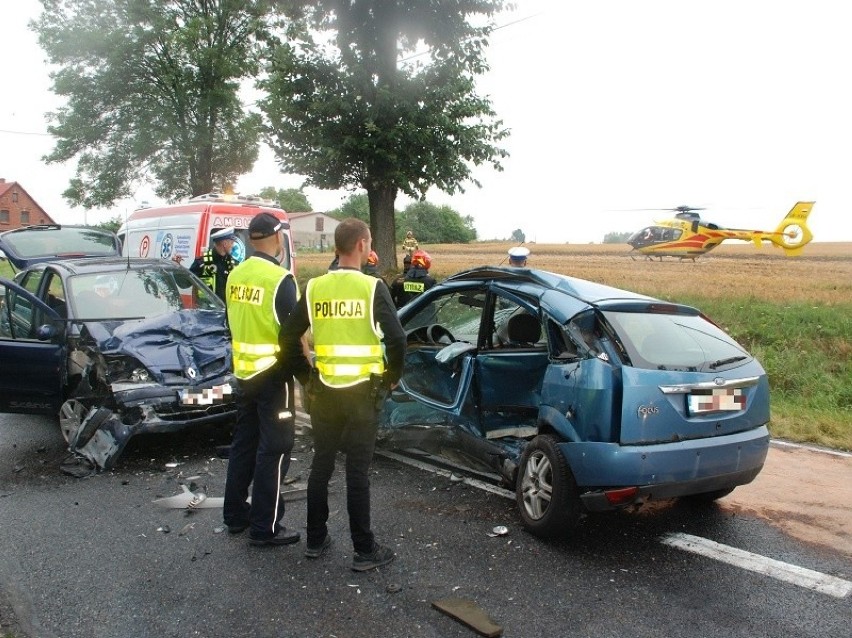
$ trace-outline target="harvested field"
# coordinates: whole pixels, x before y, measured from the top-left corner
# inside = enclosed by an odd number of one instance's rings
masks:
[[[815,302],[828,305],[852,302],[852,243],[821,243],[809,243],[802,255],[795,258],[785,257],[778,248],[767,246],[759,249],[750,244],[725,244],[695,261],[671,258],[648,260],[642,254],[631,260],[628,246],[619,244],[568,245],[564,244],[528,244],[532,252],[529,261],[530,267],[578,277],[646,294],[675,300],[682,295],[716,298],[752,298],[780,302]],[[507,242],[491,243],[423,245],[432,257],[432,273],[439,281],[455,272],[480,265],[505,263],[506,252],[513,244]],[[312,272],[325,268],[330,260],[329,254],[299,254],[300,266]]]

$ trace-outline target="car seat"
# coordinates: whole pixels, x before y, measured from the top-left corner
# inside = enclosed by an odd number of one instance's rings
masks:
[[[532,347],[541,339],[541,326],[538,320],[533,316],[527,313],[522,313],[511,316],[507,323],[507,327],[508,345],[516,347]]]

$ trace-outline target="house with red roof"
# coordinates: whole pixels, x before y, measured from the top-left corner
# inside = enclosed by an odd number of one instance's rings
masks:
[[[6,182],[5,178],[0,178],[0,232],[31,225],[46,224],[56,223],[17,181]]]

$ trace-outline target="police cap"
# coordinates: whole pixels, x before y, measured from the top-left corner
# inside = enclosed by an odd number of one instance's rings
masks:
[[[266,212],[262,212],[255,216],[251,221],[248,228],[250,238],[256,240],[265,238],[274,235],[283,227],[283,223],[278,218],[271,214]]]

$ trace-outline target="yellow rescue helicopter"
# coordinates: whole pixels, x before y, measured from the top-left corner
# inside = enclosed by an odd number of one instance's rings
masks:
[[[798,202],[787,214],[774,231],[752,230],[727,228],[702,220],[697,212],[705,209],[682,206],[671,209],[656,209],[676,212],[673,219],[659,221],[632,234],[626,242],[633,248],[630,254],[635,259],[635,253],[640,253],[648,258],[668,256],[693,259],[708,252],[726,240],[733,239],[752,242],[760,248],[765,241],[783,249],[786,256],[800,255],[804,246],[812,240],[813,236],[806,222],[815,202]]]

